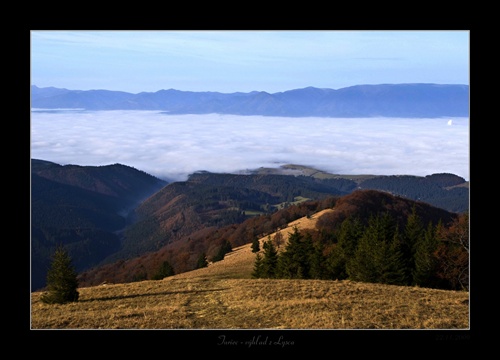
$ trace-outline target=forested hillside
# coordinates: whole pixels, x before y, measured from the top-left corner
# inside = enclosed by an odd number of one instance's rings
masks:
[[[135,210],[135,223],[126,229],[122,248],[107,260],[128,258],[140,255],[146,251],[155,251],[166,245],[198,231],[208,228],[219,228],[227,225],[240,223],[249,218],[259,215],[270,214],[297,201],[314,200],[336,195],[346,194],[352,191],[353,184],[343,179],[325,182],[309,177],[298,177],[278,175],[244,175],[202,173],[192,175],[188,181],[173,183],[165,187],[138,206]]]
[[[333,207],[338,197],[328,197],[322,200],[308,201],[286,207],[275,212],[253,216],[242,222],[220,227],[204,227],[180,238],[176,241],[167,244],[155,251],[147,252],[140,256],[118,260],[112,263],[101,265],[80,274],[79,279],[82,286],[88,286],[97,285],[103,282],[118,283],[149,279],[157,274],[163,263],[167,262],[173,269],[175,273],[181,273],[206,266],[208,261],[217,261],[223,259],[225,254],[235,247],[253,242],[256,238],[272,233],[277,229],[286,227],[288,223],[299,218],[313,214],[321,210]]]
[[[92,269],[80,275],[80,282],[86,286],[96,285],[103,282],[120,283],[155,278],[166,263],[172,270],[171,274],[177,274],[207,266],[207,262],[221,261],[234,248],[277,232],[295,219],[314,214],[324,209],[334,208],[318,219],[316,229],[298,232],[288,242],[290,246],[278,259],[277,250],[283,247],[287,239],[268,238],[273,246],[264,246],[261,261],[256,259],[255,277],[277,278],[355,279],[361,281],[391,283],[402,285],[418,284],[422,286],[455,289],[468,284],[468,253],[461,244],[447,243],[446,239],[455,239],[455,233],[468,228],[467,215],[454,213],[420,202],[374,190],[358,190],[350,194],[295,204],[274,213],[256,216],[241,223],[218,228],[204,228],[160,249],[129,260],[123,260]]]
[[[468,214],[452,214],[430,206],[384,193],[371,190],[361,190],[338,199],[334,211],[326,213],[318,220],[314,231],[301,231],[297,228],[291,233],[283,250],[279,252],[281,240],[277,242],[276,235],[263,243],[263,252],[256,254],[253,277],[260,278],[319,279],[351,280],[355,281],[396,285],[407,285],[454,290],[469,290],[469,233]]]
[[[461,212],[468,209],[468,187],[448,187],[466,183],[464,179],[450,174],[439,174],[427,177],[407,176],[379,176],[353,180],[342,177],[319,178],[311,176],[293,176],[269,174],[246,175],[224,174],[202,172],[192,174],[187,181],[173,183],[165,187],[137,207],[134,212],[134,223],[125,231],[121,249],[107,258],[106,262],[138,256],[147,251],[155,251],[166,245],[198,231],[208,228],[219,228],[227,225],[240,223],[253,216],[268,214],[297,202],[309,200],[319,200],[334,195],[346,195],[357,189],[377,189],[404,196],[410,199],[417,200],[454,212]]]
[[[364,180],[359,183],[359,187],[365,189],[372,189],[383,190],[406,197],[411,199],[423,201],[444,209],[455,212],[462,212],[468,209],[469,201],[469,192],[468,183],[462,178],[452,174],[436,174],[420,177],[404,175],[394,176],[379,176]]]
[[[31,202],[32,208],[32,287],[37,288],[43,286],[51,252],[57,244],[62,244],[69,250],[78,271],[87,273],[84,281],[95,282],[89,274],[103,274],[104,266],[123,281],[131,281],[152,276],[153,270],[167,260],[176,272],[188,271],[196,267],[203,256],[208,259],[223,255],[221,250],[251,242],[259,234],[269,233],[299,216],[310,214],[357,190],[375,188],[389,194],[397,195],[456,215],[468,210],[468,184],[464,179],[452,174],[436,174],[425,177],[410,176],[336,175],[307,169],[301,173],[294,170],[289,175],[272,173],[236,174],[221,174],[198,172],[191,175],[187,181],[167,183],[141,171],[124,165],[92,166],[60,165],[40,160],[32,160]],[[129,270],[117,271],[116,264]],[[368,209],[370,205],[364,204],[362,208]],[[150,258],[157,259],[147,264]]]
[[[143,172],[121,165],[114,165],[99,167],[63,166],[49,162],[33,159],[32,163],[31,182],[31,231],[32,289],[44,286],[46,273],[56,245],[64,245],[72,257],[76,269],[80,271],[93,266],[120,249],[120,240],[119,231],[126,227],[130,222],[128,214],[139,202],[165,185],[165,182]]]

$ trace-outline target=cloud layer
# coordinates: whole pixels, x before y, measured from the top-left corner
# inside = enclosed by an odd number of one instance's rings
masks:
[[[409,175],[423,176],[435,173],[450,172],[469,180],[469,122],[468,118],[437,119],[375,118],[296,118],[224,115],[170,115],[152,111],[47,111],[33,110],[31,118],[31,157],[55,162],[60,164],[101,165],[120,163],[131,166],[167,180],[185,180],[190,173],[201,170],[217,172],[234,172],[261,167],[275,167],[285,164],[296,164],[309,165],[329,172],[342,174]]]

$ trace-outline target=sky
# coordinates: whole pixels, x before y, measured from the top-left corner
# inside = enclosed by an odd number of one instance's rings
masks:
[[[261,30],[161,31],[142,30],[134,31],[91,31],[37,30],[31,32],[31,84],[40,87],[53,87],[80,90],[102,89],[137,93],[173,89],[187,91],[213,91],[225,93],[259,91],[274,93],[311,86],[334,89],[363,84],[412,83],[469,84],[470,32],[462,30],[438,31],[425,30],[396,31],[318,30],[266,31]]]
[[[155,111],[46,111],[34,110],[31,117],[31,158],[51,161],[62,165],[71,164],[97,166],[118,163],[131,166],[168,181],[183,181],[192,173],[200,170],[235,173],[265,167],[275,168],[287,164],[309,165],[315,168],[337,174],[411,175],[424,176],[436,173],[452,173],[469,180],[469,118],[433,118],[429,119],[387,118],[296,118],[208,114],[204,115],[172,115]]]
[[[462,30],[442,31],[336,31],[221,30],[211,31],[87,31],[31,31],[31,85],[81,90],[103,89],[136,93],[173,89],[187,91],[213,91],[225,93],[259,91],[274,93],[311,86],[334,89],[363,84],[414,83],[469,84],[470,33]],[[131,166],[167,180],[183,180],[194,171],[232,172],[261,167],[275,167],[289,163],[312,166],[322,170],[340,174],[419,175],[449,172],[469,179],[469,119],[392,119],[382,118],[360,119],[290,118],[208,114],[171,116],[149,111],[59,111],[53,112],[31,111],[31,157],[63,164],[100,165],[119,163]]]

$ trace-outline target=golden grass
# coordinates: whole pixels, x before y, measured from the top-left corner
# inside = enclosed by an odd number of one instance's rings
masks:
[[[38,329],[469,329],[469,292],[464,292],[344,281],[314,280],[251,279],[255,256],[249,244],[236,248],[221,261],[202,269],[180,274],[158,281],[146,281],[123,284],[111,284],[79,289],[80,297],[78,302],[59,305],[50,305],[40,302],[41,292],[31,293],[31,329]],[[282,230],[285,240],[294,226],[302,229],[313,227],[320,213],[311,218],[302,218],[290,224],[289,228]]]
[[[160,281],[150,281],[81,288],[79,301],[62,305],[47,305],[40,301],[40,293],[32,293],[31,329],[235,329],[467,329],[469,325],[468,293],[430,289],[362,283],[347,281],[264,279],[226,279],[201,276],[189,278],[179,278],[174,276]]]
[[[176,275],[177,278],[190,278],[196,276],[213,276],[221,278],[251,278],[256,255],[251,250],[251,244],[246,244],[235,248],[230,253],[226,254],[224,260],[214,263],[210,263],[208,267]],[[295,227],[299,229],[310,229],[314,228],[317,221],[320,216],[328,212],[333,211],[332,209],[327,209],[319,212],[310,217],[303,217],[289,223],[285,229],[279,230],[282,234],[285,242],[288,238],[289,234],[293,232]],[[262,250],[264,241],[268,240],[268,235],[259,239]],[[276,233],[269,234],[272,239]],[[284,245],[280,247],[283,249]]]

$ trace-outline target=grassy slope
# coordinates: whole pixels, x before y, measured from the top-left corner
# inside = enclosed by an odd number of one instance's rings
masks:
[[[61,305],[47,305],[40,302],[41,293],[31,293],[31,328],[118,329],[467,329],[469,325],[469,294],[464,292],[341,281],[313,280],[251,279],[251,273],[255,256],[249,244],[234,249],[226,258],[205,268],[173,276],[160,281],[147,281],[124,284],[111,284],[79,289],[80,297],[79,302]],[[282,230],[285,239],[294,226],[302,229],[313,227],[320,213],[310,218],[303,218],[290,223],[287,229]]]
[[[247,244],[236,248],[225,256],[224,260],[219,262],[209,264],[208,268],[203,268],[188,272],[176,275],[176,278],[210,277],[223,278],[243,278],[250,279],[256,255],[251,250],[251,244]],[[302,229],[314,228],[317,220],[324,213],[332,210],[328,209],[317,213],[309,218],[305,217],[301,218],[289,223],[287,228],[280,230],[283,236],[283,239],[287,239],[289,234],[296,225],[299,230]],[[260,239],[261,249],[264,241],[268,239],[267,236]],[[273,238],[275,233],[269,235]]]

